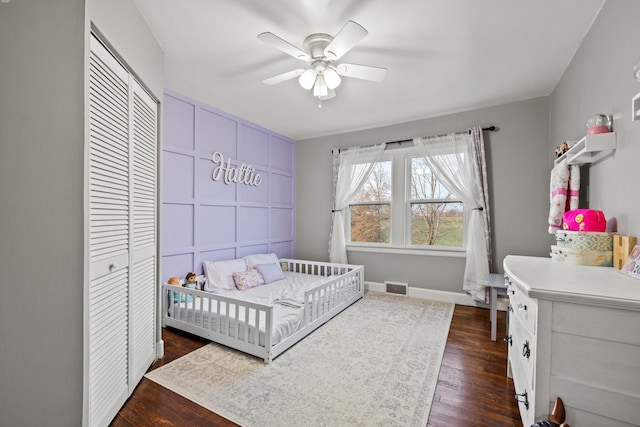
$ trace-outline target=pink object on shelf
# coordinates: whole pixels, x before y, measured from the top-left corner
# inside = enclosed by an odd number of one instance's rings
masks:
[[[591,135],[604,133],[608,133],[610,131],[609,130],[608,126],[602,125],[598,126],[594,126],[587,129],[587,135]]]
[[[563,229],[572,231],[595,232],[604,232],[606,229],[606,220],[603,212],[598,210],[584,209],[576,209],[565,212],[563,216]]]

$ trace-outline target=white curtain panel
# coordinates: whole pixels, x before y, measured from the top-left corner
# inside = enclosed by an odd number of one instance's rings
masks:
[[[354,196],[362,187],[371,173],[375,165],[382,158],[386,143],[367,147],[358,147],[342,150],[338,155],[337,177],[335,181],[335,195],[329,253],[330,262],[347,264],[345,225],[345,215],[348,204]]]
[[[489,275],[489,259],[487,249],[484,212],[488,205],[485,200],[481,170],[475,162],[476,156],[472,136],[467,133],[451,134],[414,139],[414,144],[419,155],[423,156],[427,164],[441,183],[451,192],[457,195],[467,207],[471,207],[470,215],[467,232],[466,249],[466,261],[464,274],[463,289],[467,292],[476,300],[486,302],[487,298],[486,291]]]

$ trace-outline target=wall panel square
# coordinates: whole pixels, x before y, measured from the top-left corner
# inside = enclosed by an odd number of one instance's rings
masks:
[[[193,253],[186,253],[182,254],[168,255],[162,257],[162,280],[165,284],[170,277],[177,277],[181,279],[184,279],[187,273],[194,270],[193,269],[194,258]]]
[[[281,138],[273,136],[272,141],[271,150],[270,154],[271,158],[271,167],[277,169],[288,172],[293,172],[294,166],[294,152],[292,143]]]
[[[272,208],[271,213],[271,231],[270,236],[274,239],[293,239],[293,209],[285,208],[284,209],[278,208]]]
[[[162,235],[163,247],[167,249],[171,249],[187,247],[194,245],[194,209],[193,205],[187,204],[169,204],[165,203],[163,207],[162,224]]]
[[[165,151],[163,155],[162,188],[163,198],[167,200],[179,200],[190,199],[194,197],[194,159],[192,156]]]
[[[197,130],[198,142],[198,150],[202,152],[207,152],[212,153],[217,151],[222,153],[225,158],[235,159],[237,155],[237,121],[223,115],[204,109],[200,109],[200,119]]]
[[[293,204],[294,197],[293,190],[293,177],[285,176],[273,173],[271,175],[271,203],[288,204]]]
[[[190,103],[172,96],[165,96],[163,109],[164,125],[163,141],[164,145],[179,147],[186,149],[194,149],[195,110],[195,106]]]
[[[248,241],[261,240],[267,239],[268,235],[268,208],[248,207],[241,207],[238,211],[238,242]]]
[[[269,142],[270,137],[268,133],[247,125],[242,125],[240,129],[240,139],[238,157],[239,163],[246,163],[254,165],[269,166],[268,162],[270,158],[269,153],[270,149]]]
[[[236,208],[227,206],[201,206],[199,218],[200,225],[198,233],[199,240],[199,244],[203,245],[220,244],[228,242],[235,242],[236,238]]]

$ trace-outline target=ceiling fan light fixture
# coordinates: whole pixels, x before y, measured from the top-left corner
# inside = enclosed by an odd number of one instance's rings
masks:
[[[335,70],[331,68],[327,68],[323,73],[323,77],[327,87],[330,89],[334,89],[338,87],[341,83],[341,79],[339,75]]]
[[[302,73],[299,78],[299,83],[305,90],[309,90],[313,87],[316,80],[317,73],[312,69],[308,69]]]
[[[324,97],[328,95],[328,88],[326,83],[322,74],[318,74],[316,80],[316,82],[314,86],[314,96],[319,97]]]

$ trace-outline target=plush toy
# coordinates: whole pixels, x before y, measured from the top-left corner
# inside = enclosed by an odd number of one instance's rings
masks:
[[[565,409],[562,400],[558,397],[555,402],[549,420],[539,421],[532,425],[531,427],[570,427],[565,421]]]
[[[555,153],[557,157],[559,157],[568,151],[570,147],[569,146],[568,142],[564,141],[560,146],[556,147]]]

